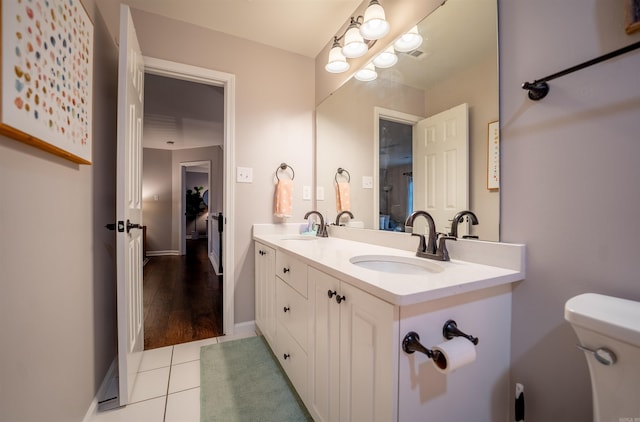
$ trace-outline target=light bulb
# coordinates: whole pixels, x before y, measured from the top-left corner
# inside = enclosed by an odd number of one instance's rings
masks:
[[[363,37],[368,40],[376,40],[381,38],[388,34],[390,27],[386,19],[384,10],[377,0],[372,0],[364,13],[363,22],[360,28],[360,32]]]
[[[422,43],[423,39],[418,30],[416,25],[412,29],[403,35],[397,40],[394,43],[394,47],[396,51],[403,52],[407,52],[412,51],[419,47]]]
[[[397,55],[395,53],[393,46],[389,46],[389,47],[374,58],[373,63],[375,67],[382,68],[387,68],[391,67],[397,63],[398,59]]]
[[[334,45],[330,51],[329,56],[328,62],[325,67],[325,70],[331,73],[340,73],[344,72],[348,70],[350,66],[345,57],[342,53],[342,48],[335,42]]]
[[[364,41],[355,23],[352,18],[352,22],[348,30],[345,35],[344,47],[342,48],[342,52],[346,58],[355,58],[360,57],[365,54],[368,50],[368,46]]]
[[[375,80],[377,77],[377,72],[375,71],[375,67],[373,63],[369,63],[369,64],[364,67],[364,68],[360,70],[355,74],[355,78],[361,81],[362,81],[366,82]]]

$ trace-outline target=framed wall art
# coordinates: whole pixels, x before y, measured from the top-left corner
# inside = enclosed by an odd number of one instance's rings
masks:
[[[2,49],[0,123],[0,133],[6,136],[33,146],[80,164],[91,164],[92,156],[93,24],[80,0],[0,0],[2,19],[0,45]]]
[[[499,122],[495,121],[488,124],[488,146],[487,175],[487,189],[492,190],[499,190],[500,174],[500,143]]]
[[[640,0],[625,0],[625,30],[627,34],[630,34],[640,30]]]

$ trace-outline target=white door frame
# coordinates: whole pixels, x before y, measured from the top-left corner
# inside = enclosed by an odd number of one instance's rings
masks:
[[[225,335],[234,335],[234,290],[235,279],[234,256],[234,235],[235,231],[234,210],[235,199],[233,171],[235,164],[235,75],[217,71],[145,56],[145,72],[151,74],[209,85],[220,86],[224,87],[224,139],[223,146],[224,162],[223,205],[224,221],[223,246],[224,250],[223,265],[225,274],[223,280],[223,329]]]
[[[392,121],[407,124],[413,126],[425,117],[405,113],[380,107],[374,107],[373,160],[373,220],[373,229],[378,230],[380,226],[379,221],[380,206],[379,189],[380,168],[379,157],[380,153],[379,148],[380,143],[379,134],[379,122],[381,118]]]

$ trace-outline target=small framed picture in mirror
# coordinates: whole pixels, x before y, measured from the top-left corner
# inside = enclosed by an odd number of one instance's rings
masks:
[[[625,30],[627,34],[630,34],[640,30],[640,0],[625,0]]]

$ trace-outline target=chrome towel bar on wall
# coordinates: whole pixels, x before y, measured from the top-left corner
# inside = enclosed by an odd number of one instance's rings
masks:
[[[638,42],[622,48],[588,61],[561,71],[540,79],[537,79],[533,82],[525,82],[522,84],[522,88],[529,91],[527,96],[532,100],[539,100],[545,97],[549,91],[548,81],[558,78],[615,57],[640,48],[640,42]]]

